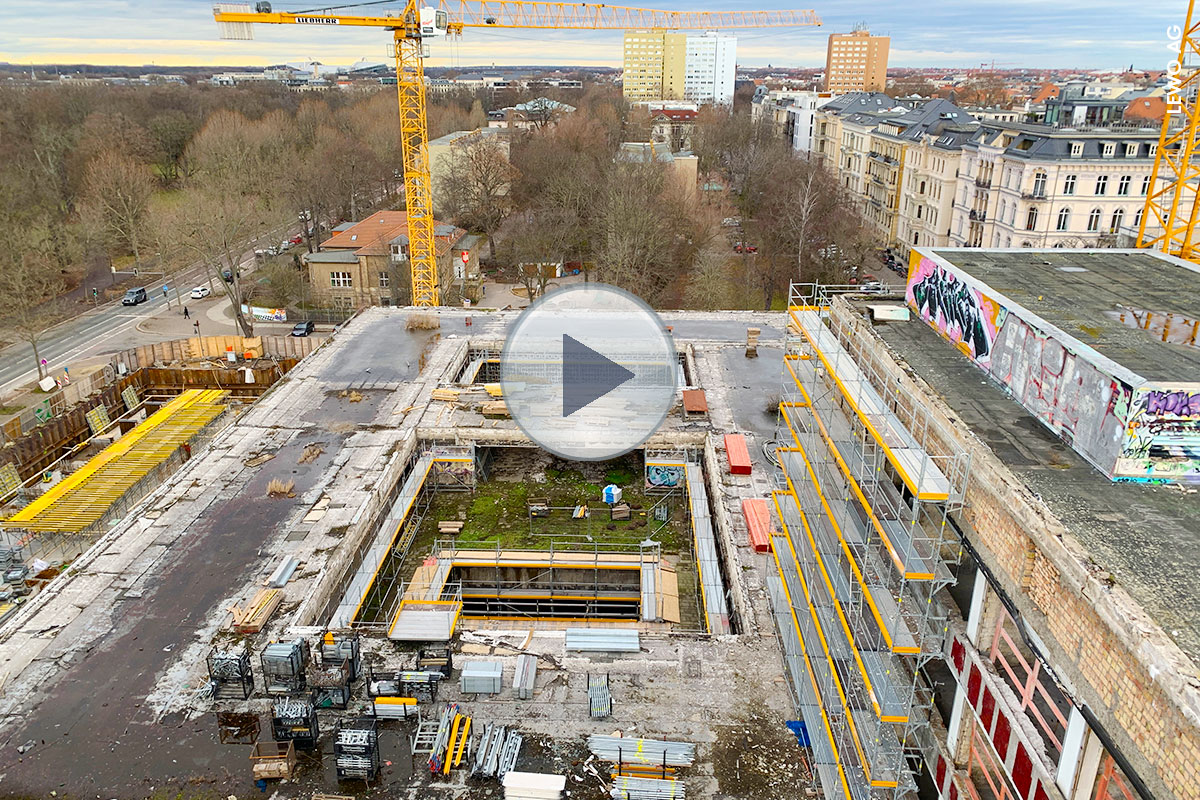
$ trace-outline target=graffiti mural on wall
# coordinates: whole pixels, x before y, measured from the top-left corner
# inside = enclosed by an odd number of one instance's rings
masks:
[[[971,357],[982,364],[989,361],[997,332],[1003,324],[1004,311],[999,305],[928,258],[922,258],[910,272],[906,292],[906,300],[918,315],[935,326],[941,334],[957,344]]]
[[[668,489],[677,487],[682,485],[684,480],[684,467],[680,465],[660,464],[646,464],[645,471],[645,489]]]
[[[1140,390],[1135,394],[1130,406],[1125,438],[1116,469],[1117,479],[1157,482],[1187,480],[1200,481],[1200,390]]]

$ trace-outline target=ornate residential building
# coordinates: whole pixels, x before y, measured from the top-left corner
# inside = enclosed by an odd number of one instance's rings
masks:
[[[1122,228],[1139,226],[1158,142],[1158,129],[1145,127],[1059,128],[1030,124],[1006,124],[985,122],[964,146],[949,240],[950,245],[984,247],[1081,247],[1114,246]]]

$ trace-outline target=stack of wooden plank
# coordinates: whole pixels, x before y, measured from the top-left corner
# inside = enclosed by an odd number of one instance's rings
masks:
[[[297,759],[293,741],[282,742],[272,741],[264,742],[260,741],[255,743],[250,757],[253,762],[252,771],[253,776],[256,780],[277,779],[291,778],[297,763]]]
[[[747,330],[747,340],[745,356],[748,358],[756,358],[758,354],[757,351],[759,337],[761,333],[761,329],[756,327],[749,327]]]
[[[460,391],[456,389],[452,389],[436,388],[431,393],[432,400],[453,402],[458,400],[460,395]]]
[[[438,522],[438,533],[443,534],[458,535],[462,530],[465,523],[461,521],[444,520]]]
[[[502,400],[492,401],[481,403],[481,413],[485,416],[489,416],[510,417],[505,401]]]
[[[244,608],[240,608],[236,605],[230,605],[229,610],[233,617],[233,627],[237,632],[247,634],[260,632],[282,601],[282,590],[275,588],[266,588],[257,592]]]

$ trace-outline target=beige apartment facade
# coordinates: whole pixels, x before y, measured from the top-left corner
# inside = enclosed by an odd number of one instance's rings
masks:
[[[848,34],[831,34],[828,39],[825,75],[825,89],[835,94],[851,92],[878,92],[886,89],[886,75],[890,37],[870,35],[869,31],[859,30]]]
[[[1152,128],[1063,129],[1031,124],[1004,125],[985,123],[977,135],[964,145],[949,241],[952,246],[997,247],[1066,248],[1115,246],[1122,229],[1137,228],[1141,220],[1158,142],[1158,131]]]
[[[624,33],[623,66],[623,94],[629,102],[664,100],[677,100],[683,98],[686,73],[686,34],[668,32],[660,30],[631,30]]]

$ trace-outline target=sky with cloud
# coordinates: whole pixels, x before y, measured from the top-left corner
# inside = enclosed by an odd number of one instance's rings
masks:
[[[1115,0],[937,0],[890,2],[840,1],[814,7],[824,24],[822,28],[793,28],[738,31],[738,63],[749,66],[823,67],[827,33],[847,31],[864,22],[873,33],[891,35],[890,66],[976,67],[983,63],[1006,67],[1123,68],[1163,69],[1171,59],[1167,27],[1183,24],[1186,5],[1182,0],[1147,0],[1141,3]],[[0,0],[0,60],[16,63],[79,63],[141,65],[265,65],[311,58],[332,65],[386,59],[389,37],[379,29],[312,29],[300,26],[256,26],[254,41],[221,41],[206,0]],[[434,66],[542,64],[620,66],[621,36],[619,32],[468,29],[461,42],[434,44],[428,64]],[[805,5],[771,0],[645,0],[648,7],[685,10],[794,9]],[[312,10],[312,0],[299,0],[296,4],[272,3],[277,10]],[[390,6],[372,6],[370,14]]]

